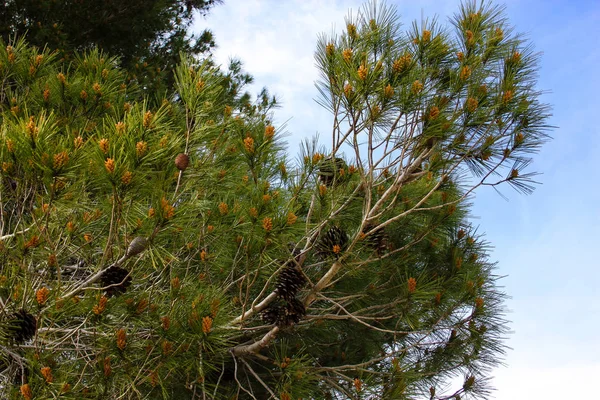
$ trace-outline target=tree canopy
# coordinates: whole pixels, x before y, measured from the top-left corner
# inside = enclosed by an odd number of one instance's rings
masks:
[[[287,155],[281,129],[273,124],[275,103],[265,90],[252,102],[241,93],[245,80],[237,81],[208,60],[200,62],[184,54],[174,73],[175,88],[158,102],[146,102],[117,59],[97,50],[87,50],[68,62],[49,49],[34,47],[20,39],[0,44],[0,160],[2,164],[0,194],[0,391],[5,398],[338,399],[486,398],[489,393],[489,373],[501,360],[507,328],[503,294],[485,240],[467,220],[472,192],[482,187],[509,185],[524,193],[531,191],[530,157],[547,139],[548,106],[540,102],[535,80],[538,57],[530,44],[511,32],[500,7],[467,1],[452,19],[450,28],[428,20],[403,32],[395,8],[371,2],[347,22],[343,34],[319,38],[315,55],[321,78],[318,83],[319,102],[333,114],[331,147],[307,139],[297,160]]]
[[[179,54],[200,55],[216,45],[211,32],[206,30],[199,35],[190,35],[189,28],[196,14],[205,15],[220,0],[68,0],[64,1],[48,0],[9,0],[0,4],[0,35],[7,44],[13,38],[26,36],[29,43],[38,47],[57,50],[61,57],[71,59],[78,52],[97,48],[113,56],[117,56],[121,65],[129,71],[128,78],[151,88],[149,93],[172,86],[172,72],[179,62]]]

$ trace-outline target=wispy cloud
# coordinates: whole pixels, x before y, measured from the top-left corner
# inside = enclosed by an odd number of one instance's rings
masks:
[[[315,0],[309,1],[253,1],[231,2],[216,8],[206,21],[206,26],[215,33],[219,47],[214,54],[219,64],[226,65],[230,58],[239,58],[244,62],[245,70],[255,77],[255,85],[251,88],[256,94],[264,85],[282,101],[282,108],[275,114],[276,122],[281,123],[289,121],[288,128],[292,135],[289,139],[294,148],[301,138],[311,136],[327,127],[331,118],[327,111],[317,106],[312,99],[317,95],[313,84],[318,78],[313,55],[318,35],[324,32],[331,32],[333,24],[343,25],[344,17],[350,7],[359,8],[361,1],[327,2]]]

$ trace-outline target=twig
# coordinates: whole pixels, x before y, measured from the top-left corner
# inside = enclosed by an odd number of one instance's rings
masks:
[[[276,400],[278,400],[278,398],[273,392],[264,382],[255,372],[252,368],[247,361],[242,358],[239,359],[247,366],[247,367],[251,373],[262,385],[271,395],[271,397],[275,399]]]

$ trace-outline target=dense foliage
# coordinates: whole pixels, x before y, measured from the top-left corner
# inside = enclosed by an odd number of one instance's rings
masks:
[[[178,55],[182,52],[191,55],[203,54],[215,45],[211,32],[207,30],[196,36],[189,34],[189,28],[197,14],[205,15],[219,0],[61,0],[9,0],[0,3],[0,36],[6,42],[26,35],[29,43],[38,47],[56,50],[60,56],[70,59],[79,51],[97,48],[119,58],[119,62],[128,72],[128,81],[132,80],[149,89],[145,93],[161,92],[173,86],[172,72],[180,60]]]
[[[53,53],[16,40],[0,46],[0,161],[2,166],[0,242],[0,390],[4,398],[341,399],[486,398],[490,368],[499,362],[507,329],[503,314],[503,294],[486,253],[488,246],[467,222],[470,194],[481,186],[507,183],[522,191],[530,190],[529,157],[545,141],[547,106],[539,103],[535,88],[536,56],[529,45],[510,33],[499,8],[468,4],[454,17],[452,32],[430,21],[402,33],[394,9],[371,4],[348,23],[342,36],[320,38],[315,58],[322,73],[320,102],[333,113],[332,148],[325,149],[308,140],[296,162],[287,159],[279,129],[272,124],[274,102],[265,91],[253,104],[239,95],[243,80],[232,90],[232,78],[208,62],[199,63],[185,56],[175,72],[175,90],[154,106],[142,100],[117,60],[93,49],[66,63]]]

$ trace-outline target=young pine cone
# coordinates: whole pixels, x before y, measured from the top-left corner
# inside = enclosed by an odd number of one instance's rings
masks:
[[[130,243],[127,250],[127,255],[128,257],[132,257],[141,253],[147,248],[148,244],[148,242],[146,238],[139,236],[133,239]]]
[[[181,171],[182,171],[186,170],[189,165],[189,157],[186,153],[181,153],[176,156],[175,163],[176,167]]]

